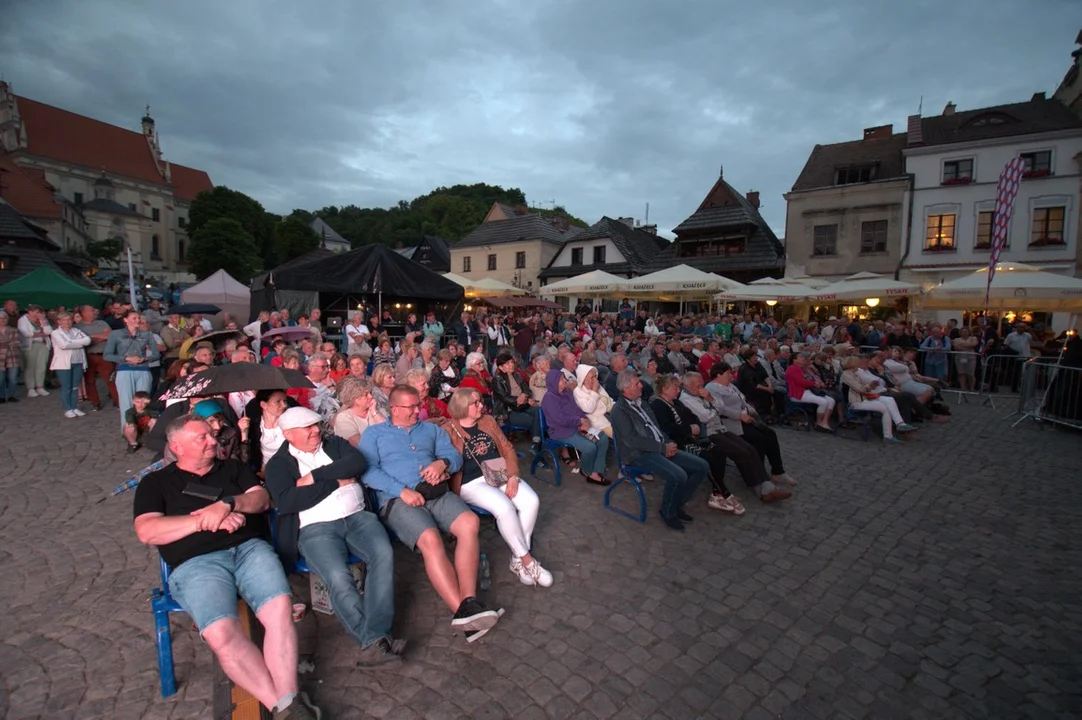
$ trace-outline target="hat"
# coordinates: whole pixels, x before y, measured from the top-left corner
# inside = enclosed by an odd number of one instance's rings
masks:
[[[214,347],[212,343],[208,341],[197,342],[194,349],[196,351],[200,349],[206,349],[210,350],[214,353]]]
[[[224,408],[219,400],[213,398],[203,400],[196,404],[192,409],[192,414],[204,419],[210,418],[215,415],[224,413]]]
[[[278,426],[282,431],[307,427],[320,423],[322,419],[319,414],[307,408],[301,407],[294,407],[288,409],[282,413],[278,420]]]
[[[835,316],[831,316],[828,318],[828,322],[833,321],[837,321],[837,317]]]

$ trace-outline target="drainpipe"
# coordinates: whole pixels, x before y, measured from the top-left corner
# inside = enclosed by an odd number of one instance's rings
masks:
[[[905,249],[896,269],[894,275],[894,280],[900,280],[900,272],[911,251],[911,244],[910,239],[912,235],[912,225],[915,190],[914,192],[915,178],[913,173],[907,174],[910,196],[909,201],[907,225],[907,234],[905,240]]]

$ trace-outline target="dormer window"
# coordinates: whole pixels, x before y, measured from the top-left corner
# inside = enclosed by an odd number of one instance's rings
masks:
[[[875,175],[875,165],[865,165],[836,169],[835,185],[841,185],[867,183],[873,180]]]
[[[999,114],[982,115],[970,121],[964,127],[979,127],[992,126],[1006,124],[1012,121],[1009,117]]]

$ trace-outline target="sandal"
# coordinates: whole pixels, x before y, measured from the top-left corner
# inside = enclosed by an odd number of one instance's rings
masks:
[[[586,482],[592,484],[602,486],[606,486],[611,485],[611,480],[603,477],[599,479],[595,479],[589,476],[585,476]]]

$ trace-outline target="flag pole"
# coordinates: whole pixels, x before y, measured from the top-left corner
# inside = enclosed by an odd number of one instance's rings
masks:
[[[138,310],[138,296],[136,295],[133,265],[132,254],[130,246],[127,249],[127,256],[129,280],[129,288],[130,298],[133,309]]]

